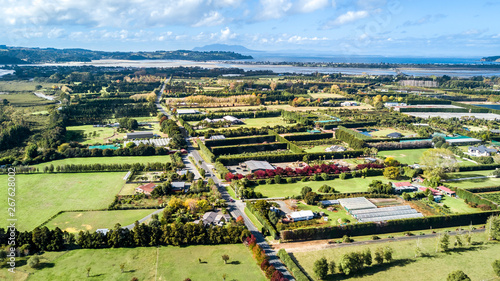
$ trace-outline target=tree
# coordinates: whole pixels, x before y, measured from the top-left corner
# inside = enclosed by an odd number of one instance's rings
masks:
[[[500,277],[500,260],[496,260],[492,263],[493,271],[494,271],[496,275]]]
[[[471,280],[464,272],[460,270],[456,270],[456,271],[451,272],[448,276],[446,280],[449,281],[469,281]]]
[[[313,270],[316,276],[318,276],[319,279],[325,279],[328,273],[328,263],[326,259],[326,258],[323,257],[315,261],[314,264]]]
[[[429,149],[423,153],[420,159],[420,163],[424,168],[424,173],[427,178],[436,177],[442,178],[446,177],[446,173],[450,172],[455,171],[458,166],[457,158],[456,160],[454,153],[447,149],[441,148],[437,148],[433,149]]]
[[[394,167],[401,165],[400,164],[397,160],[392,157],[388,157],[384,160],[384,164],[387,166]]]
[[[399,178],[400,174],[400,170],[399,167],[395,167],[389,166],[384,169],[383,175],[388,179],[395,179]]]
[[[317,193],[313,192],[308,192],[305,197],[304,200],[306,204],[310,205],[314,205],[319,199],[319,195]]]
[[[371,251],[368,247],[363,254],[364,264],[368,266],[370,266],[372,263],[372,256]]]
[[[410,201],[411,199],[411,195],[409,193],[405,192],[402,196],[405,201]]]
[[[312,190],[310,187],[306,186],[304,186],[301,190],[302,199],[303,198],[305,198],[306,194],[313,191]]]
[[[120,266],[121,273],[124,273],[125,263],[121,263]]]
[[[450,237],[448,233],[446,232],[445,232],[440,239],[440,242],[439,240],[441,250],[445,252],[449,249],[449,239]]]
[[[385,247],[383,252],[384,258],[384,260],[388,263],[390,263],[392,261],[393,257],[393,249],[390,247]]]
[[[38,154],[37,150],[38,148],[36,144],[31,144],[27,146],[25,152],[25,159],[29,161],[35,158]]]
[[[384,252],[383,248],[377,248],[377,250],[375,252],[375,256],[374,258],[376,263],[378,264],[382,264],[384,260],[383,254]]]
[[[32,268],[38,268],[40,264],[40,260],[38,255],[37,254],[33,255],[33,256],[29,258],[28,262],[28,266]]]
[[[328,263],[328,267],[330,274],[333,274],[331,275],[335,274],[336,266],[335,260],[334,262],[333,260]]]
[[[227,264],[228,259],[229,261],[229,256],[225,254],[221,256],[223,257],[222,258],[224,262],[224,264]]]
[[[486,229],[488,237],[488,239],[492,240],[500,240],[500,216],[490,216],[492,217],[488,218],[486,225]]]
[[[91,277],[90,276],[91,267],[87,267],[86,269],[87,273],[87,277]]]
[[[379,180],[373,180],[372,183],[369,184],[369,187],[368,192],[378,194],[393,194],[394,190],[394,189],[390,183],[384,184]]]

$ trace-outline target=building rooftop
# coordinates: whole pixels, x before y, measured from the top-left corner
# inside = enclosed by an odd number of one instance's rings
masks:
[[[301,211],[295,212],[290,213],[290,217],[293,219],[301,218],[306,217],[314,217],[314,213],[310,210],[305,210]]]
[[[275,169],[269,162],[265,161],[264,161],[251,160],[243,162],[246,164],[247,168],[251,170],[251,171],[262,170],[273,170]]]
[[[376,208],[376,205],[374,204],[364,197],[357,197],[355,198],[344,198],[338,199],[339,202],[342,207],[349,211],[354,210],[367,209],[371,209]]]

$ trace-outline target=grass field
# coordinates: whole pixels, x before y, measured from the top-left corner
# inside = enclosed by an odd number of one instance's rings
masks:
[[[89,157],[73,158],[69,158],[47,162],[35,165],[32,167],[37,167],[42,171],[44,166],[54,165],[55,166],[59,165],[82,164],[114,164],[137,163],[149,163],[160,162],[164,163],[167,162],[171,162],[170,156],[166,155],[161,155],[159,156],[122,156],[100,157]]]
[[[473,241],[482,242],[482,244],[453,250],[446,253],[435,253],[436,243],[436,238],[420,239],[420,247],[427,256],[415,258],[415,251],[417,240],[380,243],[367,246],[355,246],[325,249],[317,251],[299,252],[293,253],[299,263],[314,280],[318,280],[313,271],[313,263],[318,259],[324,257],[328,260],[333,260],[338,263],[342,254],[354,251],[363,251],[369,248],[373,254],[378,247],[389,246],[393,248],[394,252],[393,256],[395,260],[391,264],[373,265],[369,268],[365,268],[362,274],[347,276],[339,274],[333,275],[329,275],[326,280],[345,280],[345,279],[375,281],[382,280],[405,280],[410,281],[433,280],[446,280],[448,274],[455,270],[462,270],[473,280],[500,280],[500,278],[495,276],[491,265],[494,260],[500,259],[500,243],[496,242],[486,242],[485,234],[480,233],[473,236]],[[450,239],[452,245],[456,238],[452,237]]]
[[[332,146],[333,145],[317,145],[310,148],[304,149],[304,151],[308,153],[321,152],[325,152],[325,149]]]
[[[385,183],[389,181],[382,176],[376,176],[364,179],[360,178],[354,178],[343,180],[338,179],[326,181],[315,181],[299,182],[288,184],[286,183],[282,184],[260,185],[255,188],[255,192],[261,192],[265,196],[270,198],[275,197],[284,197],[288,196],[299,195],[301,190],[304,186],[312,187],[310,188],[316,193],[320,187],[325,184],[334,187],[336,191],[343,193],[352,192],[363,192],[367,191],[368,187],[372,180],[380,180]]]
[[[20,93],[16,93],[4,94],[0,95],[0,98],[8,100],[12,106],[22,106],[24,107],[29,106],[46,105],[51,104],[55,104],[55,102],[35,96],[33,93],[29,93],[21,92]]]
[[[51,83],[38,82],[18,81],[0,81],[0,91],[35,91],[35,87],[36,85],[40,85],[44,88],[50,88],[54,85],[63,85],[65,84]]]
[[[373,136],[376,137],[380,137],[385,138],[388,134],[396,132],[398,132],[404,135],[405,136],[414,134],[414,132],[404,130],[388,128],[384,128],[386,129],[381,129],[377,131],[371,132],[369,133]]]
[[[183,280],[187,278],[194,280],[222,280],[222,275],[227,274],[226,280],[251,280],[262,281],[267,280],[253,259],[250,251],[244,245],[236,245],[199,246],[179,247],[164,247],[103,249],[88,249],[74,250],[64,253],[46,253],[42,255],[42,268],[37,270],[30,269],[25,265],[17,269],[31,273],[28,281],[49,280],[116,280],[128,281],[135,277],[139,280]],[[225,265],[221,258],[225,253],[231,258]],[[86,275],[87,267],[91,268],[89,279]],[[9,273],[5,270],[1,271],[0,278]],[[124,271],[122,274],[119,266],[124,263]],[[202,264],[197,260],[202,259]]]
[[[75,133],[81,134],[87,136],[82,139],[76,139],[83,144],[106,143],[108,138],[111,138],[115,133],[116,129],[108,127],[93,127],[93,125],[81,125],[79,126],[70,126],[66,128],[70,134]],[[93,136],[94,131],[96,134],[96,136]]]
[[[22,174],[16,175],[16,218],[18,218],[17,227],[19,231],[30,230],[39,225],[61,210],[83,210],[107,208],[124,183],[123,178],[125,172],[107,172],[105,173],[79,173],[57,174]],[[0,202],[0,208],[5,211],[0,213],[0,220],[6,221],[7,217],[7,191],[1,195]],[[3,184],[7,182],[7,175],[0,175],[0,180]]]
[[[493,192],[491,193],[481,193],[480,195],[485,198],[492,201],[498,203],[496,204],[500,204],[500,192]]]
[[[331,93],[311,93],[309,94],[313,99],[324,98],[346,98],[343,95]]]
[[[269,126],[271,127],[279,125],[282,126],[290,126],[297,125],[294,123],[287,123],[280,117],[269,117],[265,118],[251,118],[243,119],[244,123],[245,124],[239,125],[234,125],[229,128],[248,127],[255,127],[257,128]],[[193,126],[199,123],[199,121],[189,121],[191,122],[187,122]],[[212,129],[212,128],[203,128],[205,129],[197,130],[198,131],[204,131]],[[226,128],[213,128],[214,131],[215,130],[228,129]]]
[[[478,208],[473,208],[468,205],[464,202],[464,200],[452,197],[446,196],[444,196],[441,201],[439,205],[445,205],[449,207],[452,212],[459,213],[474,213],[482,211]]]
[[[379,151],[377,155],[387,157],[392,157],[401,163],[406,164],[412,164],[419,163],[422,155],[427,149],[406,149],[402,150],[397,150]]]
[[[446,183],[452,186],[459,187],[467,189],[467,188],[480,187],[500,185],[500,178],[481,178],[477,179],[473,179],[458,181],[451,181]],[[449,174],[449,179],[465,178],[483,176],[489,176],[492,172],[492,170],[485,170],[483,171],[477,171],[465,172],[453,173]]]
[[[62,230],[77,234],[80,230],[93,232],[97,229],[104,228],[112,229],[117,222],[124,226],[132,224],[137,220],[139,220],[154,212],[155,210],[148,209],[142,210],[129,210],[107,211],[70,212],[66,212],[59,215],[46,224],[47,227],[52,229],[58,227]]]

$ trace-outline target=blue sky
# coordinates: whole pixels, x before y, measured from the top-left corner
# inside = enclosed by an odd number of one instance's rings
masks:
[[[362,0],[354,1],[332,0],[259,0],[253,1],[231,0],[24,0],[0,0],[0,44],[15,46],[68,48],[82,48],[113,51],[146,51],[188,49],[214,43],[239,44],[251,49],[269,51],[292,50],[307,52],[327,53],[333,55],[352,55],[480,57],[491,55],[500,55],[500,21],[498,17],[500,1],[400,0]]]

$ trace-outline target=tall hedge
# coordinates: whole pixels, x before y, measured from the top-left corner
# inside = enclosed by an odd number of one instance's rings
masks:
[[[265,217],[265,215],[255,208],[252,203],[248,203],[247,202],[246,207],[257,219],[269,233],[270,235],[276,239],[278,239],[279,235],[279,233],[276,229],[274,225]]]
[[[217,161],[216,161],[214,165],[215,168],[217,172],[216,175],[219,179],[224,179],[227,173],[228,174],[230,172],[221,162]]]
[[[305,134],[299,134],[285,135],[284,138],[289,141],[307,141],[323,139],[333,138],[333,134],[331,133],[316,133],[314,134],[309,133]]]
[[[218,157],[218,161],[225,165],[236,165],[242,162],[250,160],[263,160],[276,163],[284,162],[288,162],[303,161],[306,154],[309,160],[315,160],[326,157],[326,159],[342,159],[346,158],[357,157],[363,155],[363,150],[351,150],[353,151],[335,152],[327,152],[305,153],[292,153],[274,154],[252,155],[244,155],[224,156]]]
[[[180,123],[187,131],[190,136],[197,136],[198,134],[192,127],[190,124],[183,119],[182,118],[178,118],[178,119]]]
[[[365,145],[364,139],[368,138],[368,137],[362,134],[346,128],[342,126],[339,126],[335,132],[335,138],[339,140],[343,141],[349,144],[350,147],[354,149],[362,149]]]
[[[257,136],[248,136],[240,137],[228,138],[217,140],[206,140],[205,143],[206,146],[212,148],[212,147],[221,146],[237,145],[244,144],[251,144],[267,142],[275,142],[277,138],[273,135],[259,135]]]
[[[280,249],[277,253],[278,256],[284,264],[292,274],[296,281],[309,281],[309,278],[305,274],[298,266],[288,253],[287,253],[285,249]]]
[[[489,170],[495,170],[496,168],[500,168],[500,164],[484,164],[482,165],[460,166],[459,169],[460,172],[469,171]]]
[[[456,188],[455,191],[457,196],[465,200],[475,203],[479,205],[485,205],[490,206],[493,210],[495,209],[499,209],[499,205],[491,201],[484,198],[477,194],[471,192],[471,191],[460,188]]]
[[[281,231],[281,239],[288,242],[308,240],[329,239],[340,238],[345,235],[352,236],[359,236],[418,230],[434,228],[465,226],[472,224],[484,224],[490,216],[500,214],[500,211],[490,211],[470,214],[462,214],[442,216],[428,216],[428,217],[393,220],[388,221],[383,224],[371,222],[353,224],[342,226],[335,226],[315,228],[306,228]]]
[[[263,144],[265,143],[254,144],[238,145],[224,146],[212,147],[211,149],[213,154],[217,156],[222,155],[240,154],[245,153],[258,152],[267,151],[282,150],[286,150],[289,146],[285,143],[278,142],[276,143],[271,143]]]
[[[275,135],[277,141],[286,144],[288,149],[295,153],[302,153],[304,152],[302,149],[285,138],[279,135],[279,134],[272,130],[268,130],[271,135]]]
[[[500,186],[489,186],[487,187],[483,187],[467,188],[466,190],[473,193],[478,193],[491,192],[500,191]]]
[[[211,152],[209,148],[207,148],[203,142],[201,140],[197,139],[196,140],[196,144],[197,142],[199,149],[200,147],[200,152],[204,155],[207,160],[209,160],[209,162],[213,162],[215,159],[215,155]]]

